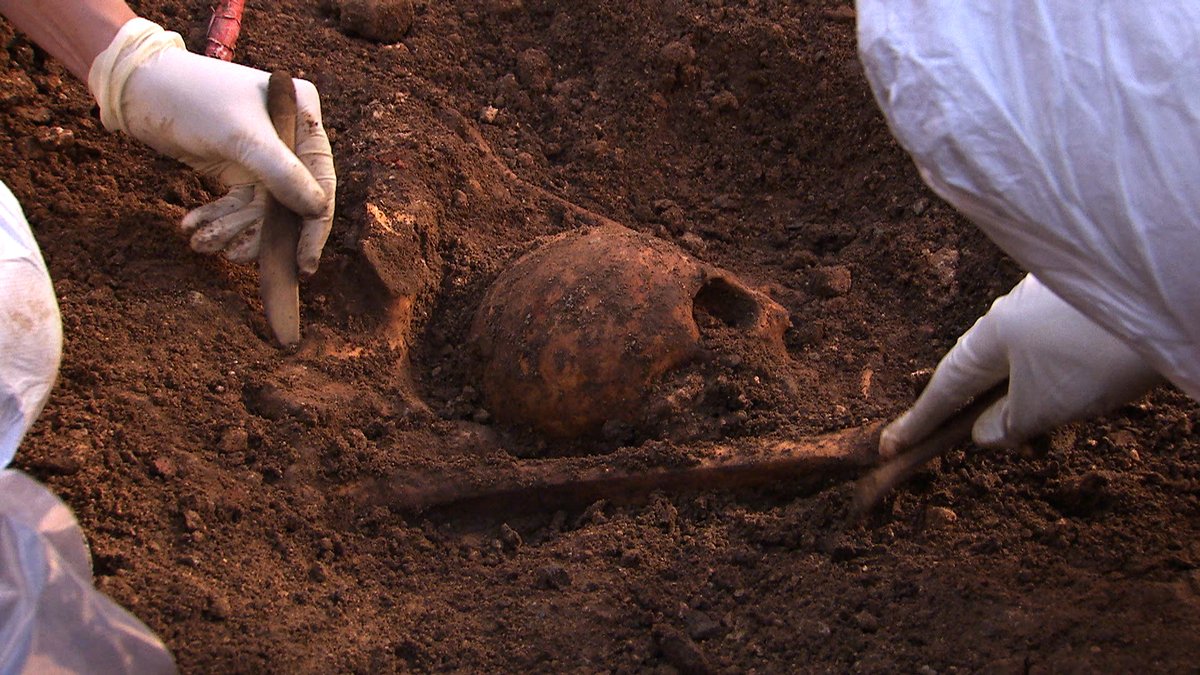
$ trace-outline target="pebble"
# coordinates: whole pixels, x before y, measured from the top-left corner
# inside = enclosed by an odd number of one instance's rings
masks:
[[[708,660],[700,649],[691,638],[675,629],[667,627],[656,627],[655,632],[659,648],[667,662],[683,673],[699,674],[713,672]]]
[[[311,580],[320,583],[326,581],[328,578],[328,574],[324,566],[320,563],[316,562],[309,569],[308,575]]]
[[[716,637],[721,631],[721,627],[720,623],[707,613],[697,610],[689,610],[684,614],[683,619],[688,635],[694,640],[701,641]]]
[[[1108,434],[1108,439],[1115,446],[1124,450],[1131,450],[1137,447],[1137,440],[1133,433],[1126,429],[1121,429]]]
[[[206,612],[209,618],[215,621],[225,621],[231,616],[232,610],[229,600],[224,595],[213,595],[209,597],[207,610]]]
[[[740,103],[735,94],[727,90],[724,90],[715,95],[710,102],[713,109],[719,112],[735,111],[740,108]]]
[[[687,231],[686,215],[683,209],[674,201],[667,199],[660,199],[654,201],[651,206],[656,218],[670,229],[673,233],[678,234]]]
[[[948,508],[939,506],[932,506],[927,509],[926,514],[926,523],[929,527],[936,528],[946,527],[954,523],[958,520],[957,514],[952,510]]]
[[[958,263],[961,255],[956,248],[944,247],[924,255],[927,262],[943,286],[950,286],[955,283],[957,276]]]
[[[696,59],[696,54],[691,45],[683,41],[674,41],[664,46],[660,52],[660,55],[665,62],[671,66],[678,67],[691,64]]]
[[[225,453],[244,452],[248,447],[249,436],[245,429],[238,427],[232,427],[225,430],[220,439],[218,449]]]
[[[863,631],[867,633],[873,633],[879,630],[880,626],[880,622],[878,618],[869,612],[865,610],[854,615],[855,624]]]
[[[850,291],[852,284],[852,276],[848,267],[840,265],[816,267],[810,271],[810,283],[814,291],[818,294],[825,297],[832,297],[843,296]]]
[[[520,534],[506,523],[501,525],[500,532],[500,540],[505,550],[512,551],[518,550],[523,544],[523,540]]]
[[[15,112],[16,116],[29,122],[37,124],[43,124],[48,123],[51,119],[51,111],[47,108],[43,106],[23,106],[16,108]]]
[[[576,527],[592,524],[602,524],[608,521],[607,516],[603,513],[608,503],[604,500],[598,500],[592,504],[581,514],[576,522]]]
[[[75,136],[73,131],[58,126],[54,126],[40,130],[37,134],[37,140],[39,145],[44,148],[50,150],[59,150],[67,148],[75,144]]]
[[[802,634],[813,634],[823,638],[828,638],[832,633],[832,629],[827,623],[820,621],[806,619],[801,622],[798,632]]]
[[[852,24],[856,21],[856,12],[853,6],[840,6],[822,11],[823,17],[832,21],[847,23]]]
[[[202,519],[198,512],[189,509],[183,512],[183,522],[185,527],[188,531],[195,532],[204,529],[204,524]]]
[[[716,208],[726,210],[735,210],[739,208],[741,200],[741,196],[735,193],[724,193],[713,198],[712,205]]]
[[[522,51],[517,57],[517,77],[521,84],[530,89],[537,92],[547,92],[553,83],[553,71],[550,59],[546,53],[536,48],[532,48]]]
[[[692,253],[698,255],[702,255],[708,251],[708,243],[700,236],[692,232],[686,232],[679,236],[679,244]]]
[[[535,573],[535,586],[539,588],[554,590],[560,590],[571,585],[572,581],[571,577],[568,571],[560,565],[547,565],[537,569]]]
[[[164,478],[174,478],[178,473],[178,467],[173,459],[165,457],[158,457],[151,461],[151,467],[154,474]]]
[[[511,16],[524,10],[524,5],[523,0],[489,0],[486,4],[486,8],[490,13],[501,16]]]
[[[341,0],[339,8],[340,12],[339,24],[344,31],[376,42],[389,43],[398,42],[410,29],[414,19],[415,13],[413,0]]]
[[[655,500],[651,507],[651,511],[657,524],[666,532],[671,533],[678,531],[678,510],[669,500],[665,498]]]

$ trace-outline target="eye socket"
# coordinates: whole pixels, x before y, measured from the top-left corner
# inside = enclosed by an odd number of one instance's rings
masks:
[[[760,308],[756,299],[743,289],[732,284],[722,277],[712,277],[702,285],[693,300],[693,316],[698,312],[710,315],[726,325],[734,328],[749,329],[758,322]]]

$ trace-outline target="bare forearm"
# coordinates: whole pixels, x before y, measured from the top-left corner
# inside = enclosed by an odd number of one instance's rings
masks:
[[[18,29],[61,62],[79,79],[86,82],[89,69],[96,55],[107,47],[123,24],[136,16],[123,0],[40,0],[33,2],[26,0],[0,0],[0,12]]]

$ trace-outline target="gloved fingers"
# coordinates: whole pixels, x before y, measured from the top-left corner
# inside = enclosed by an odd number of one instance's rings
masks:
[[[1011,395],[1006,395],[982,413],[977,419],[972,429],[972,439],[978,446],[986,448],[1009,448],[1014,447],[1038,432],[1029,428],[1031,420],[1026,417],[1012,415]],[[1024,425],[1020,424],[1022,420],[1026,421]]]
[[[336,191],[336,173],[330,143],[321,121],[320,100],[315,86],[305,80],[296,80],[298,108],[296,138],[296,154],[323,190],[325,198],[322,210],[316,215],[309,215],[304,218],[297,253],[297,263],[301,274],[310,275],[316,271],[322,251],[330,232],[334,211]]]
[[[262,182],[270,193],[281,203],[294,212],[304,217],[312,217],[324,213],[327,207],[325,190],[301,160],[276,136],[249,138],[239,163]]]
[[[243,208],[255,197],[254,185],[239,185],[230,190],[226,195],[214,201],[191,210],[181,221],[180,226],[183,232],[189,234],[208,224]]]
[[[297,249],[297,264],[299,272],[304,275],[311,275],[317,270],[322,252],[329,235],[332,223],[332,211],[328,215],[303,221]]]
[[[1054,296],[1049,295],[1039,300],[1059,323],[1057,337],[1052,330],[1041,329],[1028,342],[1023,341],[1012,347],[1017,353],[1012,360],[1009,394],[981,416],[973,429],[973,438],[979,446],[991,448],[1011,448],[1060,425],[1100,415],[1143,395],[1162,381],[1162,377],[1139,355],[1120,340]]]
[[[200,226],[192,236],[190,243],[194,251],[207,254],[216,253],[227,248],[239,234],[262,220],[265,212],[265,200],[263,196],[257,196],[242,208],[217,219]]]
[[[879,452],[885,458],[890,458],[921,440],[976,396],[1009,376],[1009,363],[1003,348],[997,338],[995,321],[990,313],[980,319],[941,360],[930,381],[912,407],[887,426],[880,435]]]
[[[262,222],[260,221],[248,227],[235,237],[233,241],[227,246],[223,255],[231,262],[238,264],[250,263],[257,259],[261,243],[261,232]]]
[[[1007,393],[981,414],[972,428],[972,440],[981,447],[995,449],[1012,448],[1050,429],[1073,420],[1086,413],[1086,406],[1081,407],[1056,375],[1054,366],[1043,367],[1038,373],[1032,372],[1025,361],[1019,358],[1012,365]]]

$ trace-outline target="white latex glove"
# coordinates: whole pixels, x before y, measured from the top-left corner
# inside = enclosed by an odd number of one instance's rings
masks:
[[[267,72],[189,53],[180,36],[144,19],[133,19],[123,26],[107,49],[97,56],[89,72],[88,85],[99,106],[102,120],[108,130],[121,130],[165,154],[219,180],[230,190],[224,197],[187,213],[181,224],[191,235],[191,248],[204,253],[223,251],[230,260],[246,263],[257,256],[261,223],[265,209],[266,190],[304,219],[297,252],[298,268],[306,275],[315,271],[332,223],[336,178],[330,145],[322,124],[318,91],[309,81],[296,80],[298,111],[295,155],[279,140],[266,110]]]
[[[919,441],[976,395],[1008,377],[1008,393],[980,415],[972,430],[973,440],[982,447],[1010,447],[1059,425],[1104,413],[1145,393],[1162,379],[1137,353],[1055,295],[1030,274],[1007,295],[998,299],[940,362],[932,378],[912,408],[891,423],[881,433],[880,454],[887,458]]]
[[[1058,0],[856,0],[860,58],[877,101],[898,141],[911,154],[928,186],[982,229],[991,240],[1062,299],[1138,351],[1157,371],[1200,402],[1200,232],[1200,190],[1183,188],[1200,175],[1200,68],[1191,67],[1200,38],[1200,3],[1193,0],[1066,2]]]

